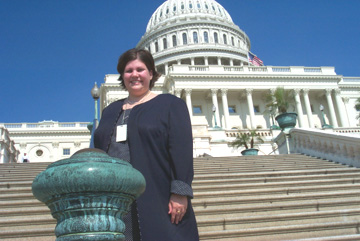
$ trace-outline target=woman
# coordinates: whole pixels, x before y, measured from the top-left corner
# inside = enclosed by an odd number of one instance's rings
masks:
[[[120,57],[117,68],[120,75],[121,86],[129,92],[128,98],[114,102],[104,109],[100,123],[95,133],[95,147],[104,150],[111,156],[128,161],[143,174],[146,180],[146,190],[136,201],[132,206],[131,211],[125,218],[126,228],[125,236],[127,240],[160,241],[182,240],[186,241],[199,240],[195,217],[191,204],[192,192],[191,184],[193,177],[192,133],[190,119],[186,105],[181,99],[169,94],[156,95],[151,90],[160,75],[155,69],[154,60],[149,51],[138,49],[130,49]]]

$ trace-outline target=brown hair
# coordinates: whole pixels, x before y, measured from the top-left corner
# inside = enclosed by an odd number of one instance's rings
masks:
[[[123,76],[126,65],[131,61],[138,59],[143,62],[146,66],[149,72],[152,72],[153,76],[151,80],[150,79],[149,89],[151,90],[154,86],[155,83],[161,75],[160,73],[156,71],[155,66],[154,60],[150,52],[146,50],[142,49],[134,48],[125,52],[120,56],[117,67],[117,71],[119,72],[120,76],[118,80],[121,81],[121,85],[125,90],[126,88],[124,82]]]

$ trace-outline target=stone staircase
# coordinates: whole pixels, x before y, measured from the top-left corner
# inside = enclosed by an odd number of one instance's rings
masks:
[[[360,240],[360,169],[302,155],[292,155],[237,157],[223,157],[219,158],[209,157],[194,159],[195,177],[193,184],[194,194],[193,204],[196,215],[201,240],[233,240],[248,241],[295,240],[310,241]],[[47,207],[32,196],[31,187],[32,181],[37,174],[46,168],[49,163],[26,163],[22,164],[0,164],[0,240],[19,241],[31,240],[42,241],[55,240],[54,233],[55,220],[53,220]]]

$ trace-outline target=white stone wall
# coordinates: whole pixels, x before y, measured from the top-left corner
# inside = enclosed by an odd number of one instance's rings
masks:
[[[9,130],[9,135],[15,144],[15,148],[19,151],[20,154],[17,162],[22,162],[25,152],[30,162],[54,162],[61,159],[67,158],[74,154],[77,151],[89,147],[91,135],[87,127],[88,123],[86,122],[81,122],[61,123],[53,121],[45,121],[37,123],[1,123],[0,125],[5,127]]]

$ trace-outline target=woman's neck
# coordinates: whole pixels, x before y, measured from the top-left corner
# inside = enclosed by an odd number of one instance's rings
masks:
[[[129,94],[129,95],[126,100],[128,102],[126,103],[132,104],[141,103],[150,95],[151,91],[149,90],[143,94],[139,96],[134,96]]]
[[[125,104],[123,105],[123,109],[130,109],[137,105],[138,105],[149,100],[154,97],[154,94],[149,90],[144,94],[140,96],[130,96],[126,99],[125,100]]]

